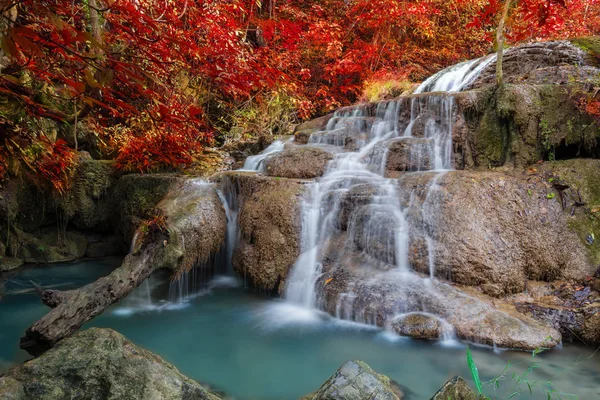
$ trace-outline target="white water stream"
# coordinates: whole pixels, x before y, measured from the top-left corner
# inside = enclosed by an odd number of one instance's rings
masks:
[[[308,143],[323,143],[348,148],[348,142],[355,147],[349,151],[339,153],[329,164],[325,174],[311,184],[303,203],[302,251],[288,279],[285,299],[304,308],[323,309],[321,287],[318,283],[323,271],[323,266],[331,247],[344,249],[335,253],[342,260],[344,252],[358,250],[376,262],[395,266],[393,273],[405,274],[409,281],[421,280],[424,288],[434,289],[429,284],[435,277],[434,241],[430,235],[434,230],[440,180],[447,171],[452,169],[452,131],[455,118],[454,98],[439,92],[456,92],[467,86],[495,58],[491,57],[465,62],[449,68],[429,78],[418,87],[410,104],[410,120],[401,122],[403,99],[379,104],[373,118],[365,105],[336,112],[325,130],[312,135]],[[394,141],[402,141],[408,162],[404,173],[437,173],[428,185],[426,197],[422,204],[423,226],[428,249],[429,278],[421,278],[413,272],[409,260],[410,226],[407,213],[409,206],[401,206],[399,191],[404,190],[398,180],[386,178],[390,143]],[[352,309],[357,295],[351,291],[339,294],[335,317],[373,324],[361,311]],[[362,193],[368,193],[368,201],[364,201],[350,211],[344,210],[349,200]],[[453,338],[453,328],[442,319],[443,338]],[[405,309],[408,305],[394,318],[400,320],[412,312],[426,313],[419,309]],[[338,243],[345,223],[347,232],[343,244]]]

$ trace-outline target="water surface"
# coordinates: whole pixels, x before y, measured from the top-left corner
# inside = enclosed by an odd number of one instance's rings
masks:
[[[344,362],[351,359],[364,360],[377,371],[387,375],[404,387],[410,399],[429,399],[445,381],[455,375],[470,377],[465,355],[466,349],[463,344],[426,342],[393,336],[375,328],[337,320],[293,306],[281,300],[265,298],[243,289],[233,278],[217,278],[196,297],[180,304],[167,303],[168,290],[156,276],[151,281],[87,325],[116,329],[137,344],[158,354],[173,364],[183,373],[241,400],[258,399],[294,399],[315,390]],[[111,271],[119,263],[118,259],[101,260],[24,269],[5,284],[6,295],[0,300],[0,370],[28,359],[27,354],[18,349],[18,339],[29,325],[43,315],[47,309],[27,286],[30,279],[44,285],[58,285],[62,288],[77,287]],[[473,356],[484,381],[500,375],[509,361],[518,365],[511,367],[499,393],[504,398],[513,391],[512,372],[524,373],[534,360],[539,362],[530,379],[551,380],[559,392],[577,394],[579,399],[600,399],[600,364],[597,357],[585,360],[593,351],[584,347],[566,345],[561,349],[546,352],[532,360],[531,353],[515,352],[495,352],[491,349],[472,346]],[[529,394],[515,397],[523,399],[547,399],[546,395],[539,390],[532,398]],[[487,395],[494,397],[494,393],[488,385]],[[528,393],[526,383],[521,388]]]

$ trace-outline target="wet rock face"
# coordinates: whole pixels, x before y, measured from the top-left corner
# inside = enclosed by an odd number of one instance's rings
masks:
[[[290,179],[282,179],[267,177],[251,173],[239,173],[233,172],[224,174],[222,179],[231,179],[233,185],[237,187],[240,207],[238,217],[241,236],[233,257],[234,268],[238,275],[248,280],[257,288],[270,292],[277,291],[300,253],[301,217],[301,200],[305,190],[305,181]]]
[[[156,207],[166,215],[169,234],[168,243],[165,247],[166,258],[174,259],[172,265],[163,265],[171,268],[178,274],[205,264],[213,254],[217,254],[225,242],[227,223],[227,217],[223,206],[214,185],[198,179],[184,179],[172,188]]]
[[[401,193],[418,193],[413,199],[404,198],[405,205],[412,199],[412,203],[408,210],[408,217],[411,227],[411,249],[409,255],[412,268],[423,273],[429,273],[429,259],[425,255],[432,253],[437,276],[462,284],[487,288],[488,294],[498,296],[505,293],[514,293],[524,291],[526,279],[549,281],[560,279],[580,279],[593,273],[593,265],[589,262],[585,247],[575,233],[569,229],[569,217],[563,210],[560,198],[552,184],[539,177],[516,173],[512,175],[490,172],[479,172],[453,171],[439,177],[437,183],[433,183],[434,175],[406,176],[400,180]]]
[[[295,141],[298,144],[306,144],[313,133],[324,130],[326,127],[333,114],[329,114],[324,116],[308,121],[297,126],[294,131]]]
[[[123,399],[216,400],[220,398],[197,383],[181,374],[176,368],[158,356],[133,344],[120,334],[110,329],[91,328],[64,340],[53,349],[41,356],[14,368],[0,378],[0,398],[6,399],[33,400],[80,399],[84,400],[109,399]]]
[[[322,147],[308,146],[289,146],[282,152],[274,155],[265,160],[266,173],[268,176],[288,178],[310,179],[319,177],[324,174],[327,164],[334,156],[334,152]]]
[[[386,176],[391,177],[398,177],[400,172],[427,171],[433,169],[433,140],[424,138],[403,138],[391,141],[388,146],[386,162]]]
[[[442,388],[433,396],[431,400],[477,400],[480,398],[473,391],[462,377],[456,376],[447,382],[446,382]]]
[[[531,350],[540,347],[552,347],[560,343],[561,336],[559,332],[521,314],[500,311],[484,300],[467,294],[457,288],[437,280],[427,281],[414,274],[408,275],[391,269],[385,272],[372,267],[373,263],[365,255],[353,253],[341,260],[323,264],[323,275],[316,284],[321,293],[320,304],[329,314],[343,318],[398,330],[403,334],[425,338],[439,337],[449,324],[454,328],[454,333],[458,338],[484,344],[508,348]],[[405,313],[426,314],[433,314],[437,316],[438,324],[427,318],[409,318],[405,323],[401,323]],[[325,259],[332,260],[332,256]]]
[[[389,378],[374,371],[365,363],[361,361],[348,361],[340,367],[336,373],[318,389],[315,393],[305,397],[304,400],[362,400],[366,399],[379,400],[400,400],[404,397],[397,389],[393,388]]]
[[[444,328],[442,321],[432,315],[429,315],[417,313],[412,313],[393,319],[391,326],[392,330],[402,336],[408,336],[419,339],[438,339],[442,337]]]

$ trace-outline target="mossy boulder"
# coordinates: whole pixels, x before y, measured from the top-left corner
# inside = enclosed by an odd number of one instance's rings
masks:
[[[41,356],[12,369],[0,377],[0,398],[20,400],[99,399],[123,399],[216,400],[220,397],[183,375],[173,366],[154,354],[137,346],[115,331],[108,329],[90,328],[62,341],[58,345]]]
[[[63,197],[57,198],[58,207],[62,210],[61,216],[69,221],[76,229],[100,232],[112,232],[111,219],[114,209],[112,192],[119,176],[114,166],[114,162],[110,161],[87,160],[82,162],[76,172],[71,189]]]
[[[114,204],[117,211],[113,210],[112,223],[115,228],[117,235],[122,239],[124,243],[129,243],[132,241],[135,231],[143,220],[153,216],[154,209],[157,205],[167,194],[173,185],[181,181],[183,177],[173,174],[129,174],[121,177],[117,182],[114,189]]]
[[[469,386],[465,380],[461,377],[455,376],[447,382],[444,385],[432,398],[431,400],[477,400],[480,398]]]
[[[88,241],[86,236],[76,231],[61,231],[54,227],[47,227],[40,230],[35,234],[23,232],[16,232],[20,246],[14,256],[28,263],[53,263],[71,261],[82,258],[86,253],[87,245]]]
[[[578,236],[582,245],[586,249],[591,261],[595,265],[600,265],[600,160],[592,159],[572,159],[545,163],[531,167],[557,190],[559,199],[569,216],[568,225]]]
[[[8,257],[4,255],[0,256],[0,272],[7,272],[18,268],[24,264],[23,260],[16,258],[12,257]]]
[[[314,393],[303,398],[303,400],[363,400],[367,399],[374,400],[400,400],[404,398],[403,394],[398,388],[393,386],[391,381],[387,376],[379,374],[372,369],[369,365],[361,361],[347,361],[338,369],[334,375],[330,378]]]
[[[584,86],[577,84],[554,85],[550,84],[506,84],[502,89],[496,90],[487,89],[461,93],[457,97],[459,118],[453,132],[456,168],[489,168],[507,165],[517,167],[523,167],[541,160],[549,160],[591,156],[600,157],[600,128],[593,118],[581,110],[578,105],[578,99],[584,91]]]

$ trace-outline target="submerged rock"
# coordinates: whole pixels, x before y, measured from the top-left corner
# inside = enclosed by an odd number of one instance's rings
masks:
[[[0,399],[30,400],[79,399],[83,400],[114,399],[183,400],[217,400],[221,398],[191,379],[181,374],[175,367],[156,355],[135,345],[120,334],[110,329],[90,328],[66,339],[45,354],[12,369],[0,377]]]
[[[303,400],[363,400],[367,399],[374,400],[401,400],[404,396],[398,389],[393,387],[389,378],[376,372],[368,365],[361,361],[348,361],[340,367],[337,372],[318,389],[315,393],[305,397]]]
[[[462,377],[456,376],[444,384],[444,385],[432,398],[431,400],[477,400],[480,398],[472,390],[467,383]]]
[[[308,145],[306,146],[288,146],[285,150],[270,157],[265,160],[266,173],[268,176],[289,178],[312,179],[323,175],[328,162],[334,157],[334,152],[322,147]]]

